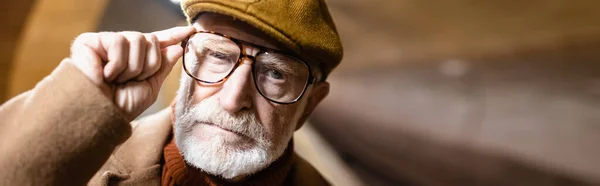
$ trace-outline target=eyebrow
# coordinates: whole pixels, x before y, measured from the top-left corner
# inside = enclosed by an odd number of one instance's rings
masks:
[[[192,46],[193,45],[197,52],[202,53],[206,52],[207,49],[212,51],[219,52],[226,54],[231,54],[240,53],[239,48],[240,47],[235,44],[227,43],[220,40],[208,39],[204,41],[205,48],[204,46],[200,48],[193,44],[193,40],[192,42]],[[198,50],[202,49],[202,51]]]
[[[284,73],[289,74],[296,74],[298,73],[294,73],[294,69],[292,65],[284,65],[283,63],[279,63],[275,62],[278,60],[273,56],[269,55],[267,55],[263,57],[261,61],[265,66],[278,69],[283,71]]]

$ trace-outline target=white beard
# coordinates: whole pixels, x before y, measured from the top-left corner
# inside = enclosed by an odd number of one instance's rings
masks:
[[[265,131],[253,112],[246,111],[242,111],[233,116],[221,108],[216,97],[212,96],[203,100],[198,104],[194,105],[190,105],[189,96],[193,92],[189,90],[189,81],[183,80],[178,95],[175,114],[177,118],[175,123],[174,138],[177,145],[187,163],[212,175],[221,176],[226,179],[230,179],[239,176],[253,174],[265,168],[281,156],[287,147],[287,143],[291,137],[293,131],[282,140],[274,144],[267,138]],[[246,146],[242,147],[236,145],[236,143],[226,139],[221,135],[212,136],[206,140],[200,140],[194,137],[192,131],[194,125],[205,125],[200,122],[212,123],[218,126],[244,135],[252,139],[250,147]]]

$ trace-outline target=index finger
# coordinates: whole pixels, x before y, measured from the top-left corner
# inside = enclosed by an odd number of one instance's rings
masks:
[[[150,34],[154,34],[157,38],[161,49],[165,48],[178,43],[196,31],[195,27],[189,26],[182,26],[180,27],[176,27],[160,31],[153,32]]]

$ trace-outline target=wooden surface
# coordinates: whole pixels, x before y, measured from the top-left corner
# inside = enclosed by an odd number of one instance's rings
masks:
[[[535,1],[477,1],[469,0],[447,1],[418,1],[414,0],[388,1],[329,0],[328,3],[341,35],[345,49],[344,60],[331,76],[331,93],[313,115],[312,124],[338,151],[368,185],[600,185],[600,115],[600,58],[597,54],[600,48],[600,12],[594,9],[600,5],[599,1],[569,1],[563,0]]]
[[[394,1],[382,0],[365,1],[361,0],[328,0],[327,2],[342,38],[345,49],[344,62],[339,66],[340,72],[344,69],[362,68],[363,66],[407,64],[429,62],[458,58],[467,58],[506,55],[517,53],[526,53],[530,50],[546,49],[560,47],[566,44],[586,43],[599,40],[600,26],[599,22],[600,12],[596,10],[600,2],[592,0],[539,0],[523,1],[515,0],[493,1],[462,0],[446,1],[422,0],[398,0]]]
[[[600,184],[600,138],[598,134],[600,126],[600,93],[596,82],[600,78],[598,58],[584,58],[541,54],[537,56],[497,59],[485,62],[455,61],[441,62],[434,66],[405,66],[400,69],[367,69],[331,77],[332,90],[329,97],[316,110],[311,121],[315,127],[361,175],[365,182],[380,181],[384,185],[406,184],[415,185],[567,185]],[[462,63],[466,69],[461,73],[449,71],[444,67],[448,63]]]
[[[34,87],[36,83],[46,76],[65,58],[69,56],[69,47],[76,36],[82,33],[95,30],[106,3],[106,0],[88,0],[84,1],[76,0],[38,0],[33,7],[26,23],[12,62],[7,97],[13,97]]]
[[[0,27],[0,104],[9,99],[7,92],[12,66],[12,62],[16,48],[19,43],[26,20],[35,1],[33,0],[21,0],[17,1],[4,1],[0,7],[0,23],[2,23],[2,27]]]

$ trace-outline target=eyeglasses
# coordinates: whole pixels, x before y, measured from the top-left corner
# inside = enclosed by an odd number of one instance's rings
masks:
[[[259,93],[265,98],[273,102],[280,104],[291,104],[300,100],[304,94],[308,86],[315,83],[316,79],[313,75],[307,63],[284,52],[260,46],[225,35],[211,31],[200,31],[190,36],[181,43],[183,49],[184,47],[183,66],[184,70],[189,76],[202,83],[209,84],[216,84],[225,81],[242,62],[244,58],[252,60],[252,74],[254,82]],[[251,46],[260,50],[253,56],[248,54],[244,49],[248,49],[244,46]]]

